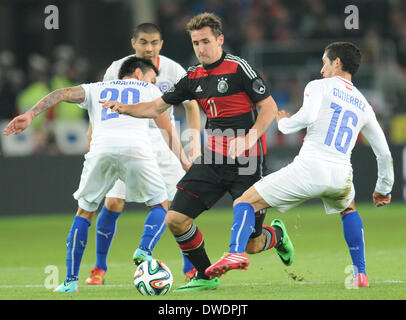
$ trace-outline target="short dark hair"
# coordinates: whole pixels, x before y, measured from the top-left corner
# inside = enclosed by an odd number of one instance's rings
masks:
[[[139,33],[143,32],[149,34],[158,33],[160,37],[161,41],[162,39],[162,33],[159,27],[156,25],[152,23],[143,23],[138,25],[134,28],[133,35],[133,39],[136,40],[139,34]]]
[[[137,68],[140,68],[143,73],[145,73],[149,70],[151,69],[155,71],[156,75],[160,74],[156,66],[150,60],[133,56],[124,61],[120,68],[119,73],[119,79],[132,75]]]
[[[195,30],[199,30],[207,26],[210,27],[211,30],[213,34],[216,38],[220,35],[222,34],[222,23],[220,18],[214,14],[212,13],[205,12],[195,16],[188,22],[186,26],[186,30],[190,33]]]
[[[330,61],[334,61],[337,57],[341,59],[342,65],[342,70],[351,74],[352,76],[355,75],[358,70],[361,63],[361,53],[359,48],[354,44],[350,42],[334,42],[325,47],[325,52]]]

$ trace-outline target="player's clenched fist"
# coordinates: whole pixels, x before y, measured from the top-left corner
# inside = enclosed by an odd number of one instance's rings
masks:
[[[376,207],[380,207],[389,204],[391,201],[391,195],[390,193],[386,195],[381,194],[375,191],[374,190],[373,196],[373,200]]]
[[[289,118],[291,116],[290,113],[282,109],[283,110],[279,110],[276,116],[277,123],[278,122],[280,121],[278,120],[285,118]]]

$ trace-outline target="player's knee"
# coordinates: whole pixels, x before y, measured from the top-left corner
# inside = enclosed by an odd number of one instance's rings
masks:
[[[118,212],[122,212],[124,208],[125,202],[125,200],[124,199],[116,198],[106,198],[105,201],[105,207],[110,211]]]
[[[243,196],[239,196],[241,197],[236,198],[233,203],[233,206],[235,206],[240,203],[245,202],[246,202]]]
[[[255,200],[257,200],[253,198],[251,194],[251,187],[250,189],[246,190],[243,194],[234,200],[233,205],[234,206],[240,203],[248,203],[252,205],[253,207],[255,204]]]
[[[168,201],[165,201],[161,203],[156,205],[148,206],[147,206],[150,211],[153,208],[157,207],[161,207],[167,211],[168,211]]]
[[[82,207],[78,207],[78,209],[76,215],[86,219],[91,223],[94,217],[95,212],[90,212],[81,208]]]
[[[357,209],[356,209],[354,201],[350,204],[351,205],[339,214],[343,217],[344,215],[345,217],[345,215],[355,211],[357,211]]]
[[[184,233],[189,230],[194,220],[178,212],[171,210],[169,210],[165,218],[165,222],[170,231],[175,235],[179,235]]]

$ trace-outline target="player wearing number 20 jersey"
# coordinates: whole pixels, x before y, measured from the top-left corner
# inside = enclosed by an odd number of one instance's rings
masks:
[[[133,57],[126,60],[121,67],[118,80],[94,83],[56,90],[44,97],[31,109],[25,113],[14,118],[5,129],[4,134],[18,133],[26,129],[37,115],[63,101],[79,104],[82,108],[87,109],[93,130],[90,150],[85,156],[78,190],[74,193],[74,197],[78,202],[78,208],[67,238],[67,246],[66,261],[67,271],[65,281],[54,290],[60,293],[70,293],[77,292],[80,266],[88,238],[88,230],[98,206],[118,178],[122,179],[127,184],[127,191],[126,196],[130,201],[143,202],[152,207],[150,213],[157,210],[165,216],[168,196],[154,155],[150,147],[151,143],[148,136],[148,120],[138,119],[112,112],[103,108],[100,100],[110,99],[127,103],[135,103],[155,99],[161,95],[160,91],[149,82],[154,82],[158,71],[150,60]],[[161,128],[168,128],[169,117],[165,114],[155,120]]]
[[[95,211],[118,177],[128,184],[125,200],[155,205],[167,200],[167,195],[159,169],[155,160],[155,156],[151,149],[151,143],[148,135],[149,129],[149,119],[138,119],[128,116],[115,113],[103,108],[99,100],[109,99],[132,103],[154,100],[162,94],[153,84],[133,79],[101,82],[81,85],[85,92],[85,101],[78,105],[88,111],[93,130],[90,151],[86,155],[86,159],[79,187],[73,196],[78,200],[81,207],[89,211]],[[112,155],[106,157],[106,153]]]
[[[172,202],[176,189],[176,184],[183,176],[185,172],[182,168],[181,164],[174,154],[169,148],[164,139],[160,130],[153,119],[149,119],[149,138],[151,141],[151,146],[154,153],[168,193],[168,199]],[[186,72],[181,65],[170,59],[162,55],[157,55],[157,67],[159,70],[159,75],[157,76],[155,86],[163,93],[170,89]],[[104,76],[104,80],[110,80],[117,79],[120,67],[124,61],[134,55],[130,55],[119,60],[114,61],[107,70]],[[125,183],[118,179],[114,186],[106,195],[107,198],[114,198],[125,199],[126,191]],[[173,112],[173,107],[168,109],[168,115],[174,127],[176,128],[175,118]]]
[[[153,84],[134,79],[114,80],[80,85],[86,93],[86,101],[78,105],[81,107],[88,110],[89,115],[89,119],[92,124],[93,129],[91,145],[91,151],[107,149],[111,147],[134,147],[150,154],[150,147],[145,148],[150,142],[148,133],[149,119],[137,119],[124,115],[119,114],[103,108],[98,100],[104,100],[135,101],[139,102],[146,101],[150,101],[161,95],[160,91]]]

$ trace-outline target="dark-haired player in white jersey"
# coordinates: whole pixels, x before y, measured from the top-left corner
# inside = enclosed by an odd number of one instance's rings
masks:
[[[127,58],[135,56],[151,60],[159,71],[155,84],[163,94],[170,89],[187,72],[180,64],[160,54],[163,44],[161,33],[158,27],[151,23],[142,23],[135,28],[130,42],[136,53],[115,61],[107,68],[103,81],[117,79],[119,70],[122,64]],[[102,285],[107,269],[107,257],[111,243],[116,231],[117,219],[124,209],[126,194],[126,185],[119,179],[106,196],[105,202],[98,216],[96,227],[96,261],[95,266],[91,271],[86,283],[90,285]],[[152,145],[161,174],[163,176],[168,195],[169,206],[176,192],[176,184],[183,176],[185,172],[179,161],[165,142],[160,130],[151,118],[149,134]],[[154,212],[145,221],[144,233],[138,248],[133,255],[134,262],[138,264],[145,260],[152,259],[152,251],[165,228],[164,217]],[[183,101],[186,112],[187,121],[192,135],[191,161],[200,155],[200,113],[196,101]],[[195,274],[195,268],[185,256],[183,270],[187,280]],[[172,124],[176,128],[172,107],[167,111]]]
[[[267,208],[276,208],[283,213],[309,199],[316,198],[322,199],[327,214],[341,213],[344,237],[348,245],[354,268],[354,286],[359,287],[369,287],[366,274],[364,246],[364,233],[363,224],[355,205],[355,191],[353,183],[353,171],[351,163],[351,154],[360,131],[369,142],[376,156],[378,171],[376,185],[372,196],[374,204],[378,207],[389,204],[391,200],[391,192],[394,181],[394,173],[391,153],[384,134],[376,118],[374,111],[363,95],[352,83],[352,78],[357,71],[361,61],[361,52],[354,44],[347,42],[336,42],[327,46],[322,59],[323,65],[321,72],[324,79],[310,81],[305,88],[303,105],[297,113],[291,116],[284,110],[279,111],[277,117],[279,130],[285,134],[293,133],[307,127],[307,132],[301,150],[292,163],[278,171],[268,175],[256,183],[234,202],[234,212],[239,204],[246,204],[252,212]],[[205,273],[213,277],[227,272],[224,268],[226,262],[222,259],[207,269]]]
[[[117,179],[123,180],[127,185],[126,200],[137,202],[144,202],[149,208],[151,212],[157,212],[165,216],[168,207],[167,192],[152,150],[149,135],[149,121],[144,119],[138,119],[112,112],[103,108],[99,100],[108,97],[116,101],[129,102],[149,101],[161,96],[161,92],[151,83],[155,81],[158,71],[150,60],[132,57],[125,61],[120,69],[119,80],[91,83],[73,87],[56,90],[40,100],[34,107],[25,113],[13,119],[4,130],[4,135],[17,134],[26,129],[37,115],[63,101],[74,103],[87,110],[93,129],[90,150],[86,155],[78,189],[74,194],[74,198],[78,201],[78,209],[67,238],[67,248],[66,261],[67,271],[65,281],[54,291],[61,293],[73,293],[78,291],[79,270],[81,261],[87,242],[88,229],[93,219],[96,210]],[[155,121],[160,127],[165,128],[171,125],[168,115],[164,115]],[[171,145],[176,144],[175,150],[181,150],[179,137],[174,137],[178,139],[168,141]],[[176,154],[181,159],[187,159],[186,154]],[[185,161],[185,167],[191,164]]]

